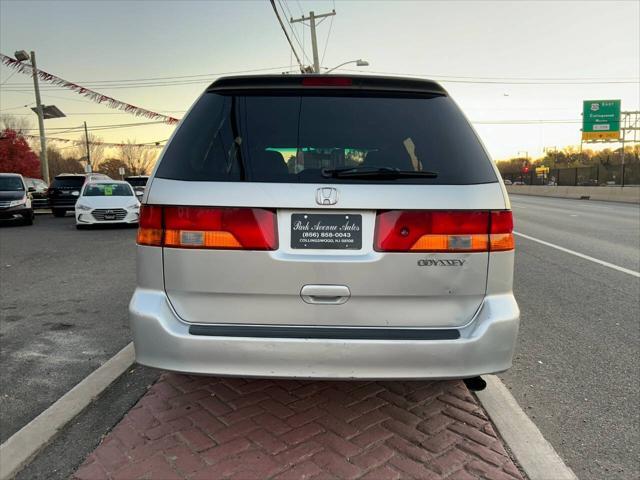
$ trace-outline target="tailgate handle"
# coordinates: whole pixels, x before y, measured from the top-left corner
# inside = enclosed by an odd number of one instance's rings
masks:
[[[339,285],[306,285],[302,287],[300,294],[303,301],[309,304],[336,305],[344,304],[350,297],[350,291],[347,286]]]

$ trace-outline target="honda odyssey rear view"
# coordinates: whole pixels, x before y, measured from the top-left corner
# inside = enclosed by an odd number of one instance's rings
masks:
[[[512,290],[514,255],[513,225],[509,199],[497,171],[464,115],[440,85],[426,80],[364,76],[284,75],[222,78],[212,84],[187,113],[167,145],[146,187],[138,234],[138,283],[129,307],[138,363],[154,367],[197,374],[321,378],[462,378],[503,371],[510,368],[520,315]]]

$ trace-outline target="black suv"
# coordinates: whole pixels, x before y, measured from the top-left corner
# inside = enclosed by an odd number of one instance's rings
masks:
[[[144,193],[149,176],[143,175],[138,176],[128,176],[123,179],[130,184],[133,188],[137,195]]]
[[[80,194],[82,187],[87,180],[107,180],[111,178],[103,174],[91,173],[93,174],[61,174],[55,177],[49,188],[47,193],[50,207],[54,216],[59,217],[64,217],[67,211],[75,209],[75,204]]]

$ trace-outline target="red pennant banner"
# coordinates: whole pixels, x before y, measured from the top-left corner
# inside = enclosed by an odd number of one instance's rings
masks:
[[[99,104],[104,104],[110,108],[122,110],[133,115],[147,118],[160,120],[170,125],[174,125],[178,123],[179,119],[123,102],[108,96],[68,81],[40,69],[37,72],[39,78],[44,81],[73,91]],[[4,65],[8,67],[31,76],[33,75],[33,68],[29,65],[1,53],[0,54],[0,59]]]

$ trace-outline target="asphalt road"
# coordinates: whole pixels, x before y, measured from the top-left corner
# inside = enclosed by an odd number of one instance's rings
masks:
[[[640,279],[521,237],[516,237],[515,293],[521,309],[521,327],[514,367],[501,377],[530,417],[580,479],[627,479],[640,477],[640,413]],[[516,231],[638,272],[640,263],[640,206],[633,205],[512,195]]]
[[[515,291],[523,316],[514,368],[501,376],[517,400],[580,479],[627,479],[640,477],[640,431],[638,408],[640,404],[640,279],[521,237],[517,237]],[[5,440],[130,341],[126,310],[135,281],[134,229],[76,231],[71,216],[59,220],[48,215],[38,217],[34,227],[0,226],[0,393],[0,442]],[[635,271],[640,269],[640,207],[632,205],[519,196],[511,196],[516,219],[516,231]],[[69,428],[80,428],[84,434],[66,432],[67,441],[50,447],[51,453],[32,470],[46,472],[77,437],[90,447],[110,425],[120,412],[97,403]],[[123,379],[106,394],[129,406],[141,393]],[[157,373],[143,371],[134,383],[148,385]]]
[[[127,306],[135,284],[135,229],[106,229],[76,231],[72,215],[58,219],[47,213],[37,216],[34,226],[16,226],[3,222],[0,226],[0,359],[0,442],[3,442],[127,344],[130,340],[127,312]]]

